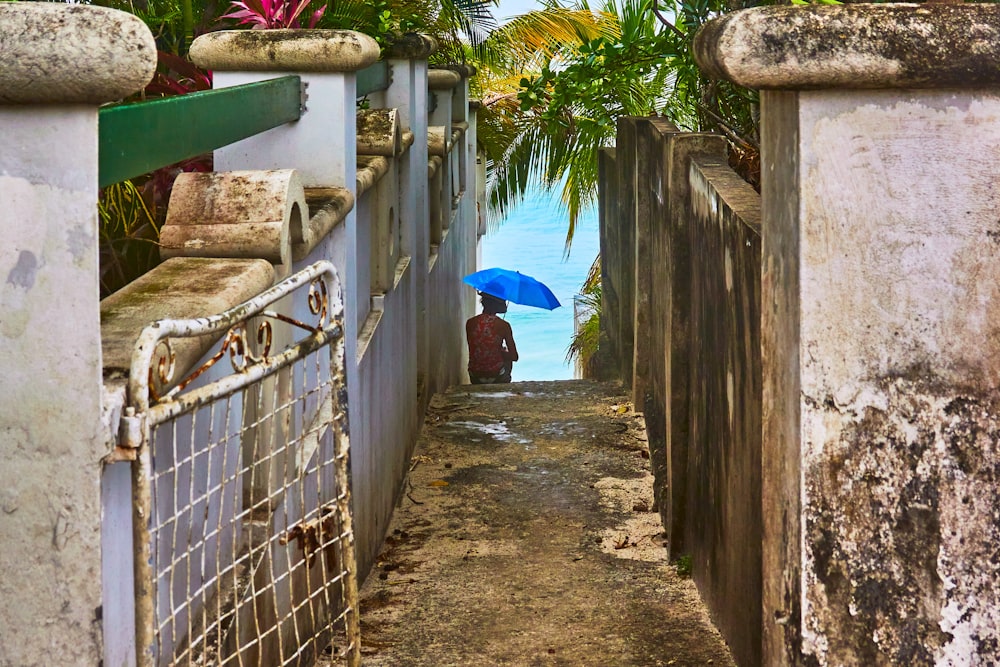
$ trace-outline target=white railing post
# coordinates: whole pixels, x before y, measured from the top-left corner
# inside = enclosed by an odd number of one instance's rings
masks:
[[[1000,661],[1000,571],[997,567],[1000,506],[996,487],[1000,465],[1000,233],[996,157],[1000,152],[1000,7],[989,4],[851,4],[841,6],[761,7],[731,14],[708,25],[694,42],[699,62],[709,73],[761,91],[763,448],[763,664],[994,664]]]
[[[141,90],[152,76],[156,61],[155,41],[146,26],[134,16],[105,8],[43,3],[3,3],[0,7],[0,29],[4,66],[0,68],[0,129],[5,145],[0,152],[0,281],[0,445],[3,455],[0,569],[5,573],[0,608],[0,663],[15,665],[39,665],[68,660],[81,664],[99,664],[102,656],[102,617],[101,462],[112,446],[103,418],[98,257],[98,106]]]
[[[442,162],[439,170],[440,176],[440,191],[431,195],[438,197],[440,206],[442,234],[446,234],[453,216],[453,203],[452,182],[455,172],[452,166],[451,154],[448,149],[452,141],[453,121],[453,101],[454,89],[461,81],[460,74],[446,69],[431,69],[428,73],[428,82],[429,94],[434,97],[433,110],[430,115],[429,125],[435,129],[430,142],[436,145],[435,151],[440,154]]]
[[[293,74],[300,76],[304,85],[304,112],[300,120],[268,131],[215,151],[215,171],[249,169],[297,169],[305,188],[342,187],[356,194],[357,153],[356,146],[356,71],[376,61],[380,49],[372,37],[351,31],[329,30],[270,30],[266,31],[223,31],[206,34],[196,39],[191,48],[191,57],[197,65],[213,70],[215,89]],[[356,342],[369,298],[367,284],[362,295],[355,279],[358,269],[356,213],[352,210],[345,217],[346,236],[335,243],[332,235],[320,243],[322,249],[310,259],[332,259],[343,280],[346,310],[348,387],[357,387]]]
[[[397,109],[403,128],[413,133],[413,144],[405,155],[406,166],[402,180],[400,225],[404,252],[411,257],[415,289],[416,329],[416,346],[418,383],[426,382],[428,347],[427,323],[429,227],[427,130],[428,126],[427,97],[427,57],[436,50],[438,44],[431,38],[420,35],[410,35],[392,45],[388,54],[392,82],[386,93],[387,107]],[[429,401],[424,390],[422,398]]]
[[[469,64],[461,67],[462,82],[456,89],[456,104],[453,112],[455,120],[460,121],[464,128],[461,139],[461,144],[456,146],[459,156],[458,162],[460,171],[459,180],[461,195],[458,212],[459,218],[466,222],[462,232],[465,234],[464,245],[466,249],[465,265],[471,273],[478,268],[478,246],[480,225],[478,200],[477,169],[477,123],[478,103],[470,99],[469,78],[476,74],[475,68]],[[462,302],[464,318],[468,319],[476,314],[476,299],[474,290],[467,288],[464,292]],[[467,348],[463,348],[463,369],[467,364]]]
[[[215,171],[254,169],[296,169],[305,189],[338,187],[348,190],[356,201],[357,185],[356,72],[376,61],[380,49],[372,37],[351,31],[329,30],[272,30],[264,31],[221,31],[202,35],[193,42],[190,54],[195,63],[213,71],[215,89],[293,74],[302,77],[304,110],[300,120],[265,132],[215,151]],[[358,216],[353,206],[344,218],[344,223],[318,242],[312,254],[295,262],[294,271],[317,259],[331,259],[341,277],[345,308],[346,370],[350,404],[356,418],[365,406],[360,399],[357,355],[359,332],[370,302],[368,281],[358,281],[359,261],[369,262],[358,250]],[[353,419],[357,444],[366,442],[360,427],[364,419]]]

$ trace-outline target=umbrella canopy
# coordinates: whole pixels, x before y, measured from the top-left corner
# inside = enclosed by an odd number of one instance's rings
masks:
[[[463,281],[481,292],[518,304],[551,310],[561,305],[550,289],[545,285],[532,277],[514,271],[498,268],[490,268],[465,276]]]

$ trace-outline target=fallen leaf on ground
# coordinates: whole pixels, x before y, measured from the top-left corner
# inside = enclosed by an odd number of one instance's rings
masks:
[[[428,485],[434,487],[442,487],[450,485],[446,480],[434,480],[430,482],[429,481]]]

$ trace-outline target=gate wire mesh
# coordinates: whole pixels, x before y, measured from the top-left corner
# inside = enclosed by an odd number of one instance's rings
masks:
[[[217,379],[207,372],[197,387],[181,395],[177,389],[148,409],[148,459],[141,458],[136,468],[137,498],[147,498],[146,521],[137,521],[137,597],[145,596],[145,604],[136,603],[140,665],[311,665],[328,647],[351,664],[360,664],[356,572],[350,510],[345,393],[343,387],[342,307],[337,306],[328,326],[309,327],[312,335],[270,358],[267,349],[275,341],[292,339],[289,325],[274,331],[272,321],[293,322],[262,307],[311,278],[310,307],[318,303],[317,284],[326,309],[326,283],[308,274],[259,296],[259,303],[219,316],[218,326],[230,326],[216,361],[228,350],[236,372]],[[264,343],[263,355],[254,357],[246,338],[246,316],[259,313],[258,344]],[[190,335],[203,335],[202,326],[192,326]],[[332,271],[332,267],[314,265],[313,272]]]

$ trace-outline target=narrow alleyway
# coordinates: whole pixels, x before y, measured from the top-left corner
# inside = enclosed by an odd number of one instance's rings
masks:
[[[581,381],[456,388],[433,398],[406,486],[383,549],[361,592],[363,664],[372,666],[613,665],[732,665],[727,649],[709,619],[692,581],[667,562],[661,526],[654,506],[643,424],[617,386]]]

